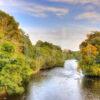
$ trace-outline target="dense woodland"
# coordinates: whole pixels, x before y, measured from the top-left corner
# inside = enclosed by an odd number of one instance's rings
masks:
[[[71,58],[73,57],[73,53],[72,52],[67,50],[66,51],[60,50],[62,49],[58,46],[51,44],[53,43],[44,42],[39,40],[36,44],[37,45],[32,45],[32,44],[29,38],[23,31],[24,30],[19,29],[19,25],[12,16],[9,15],[1,11],[0,12],[0,93],[6,92],[6,93],[10,95],[15,94],[20,94],[24,92],[25,91],[24,86],[24,84],[30,80],[30,77],[40,70],[54,67],[62,67],[65,59]]]
[[[83,42],[80,46],[81,52],[79,51],[74,52],[70,50],[62,50],[60,47],[53,44],[52,43],[44,42],[40,40],[39,39],[35,45],[32,45],[31,40],[30,42],[29,36],[24,33],[22,29],[19,28],[19,24],[17,23],[13,17],[1,11],[0,12],[0,94],[5,93],[10,95],[21,94],[25,91],[24,84],[28,82],[33,75],[42,69],[46,69],[56,67],[63,67],[64,63],[65,60],[70,59],[75,59],[80,60],[80,64],[82,69],[84,74],[87,75],[99,75],[100,77],[100,33],[98,32],[93,33],[95,34],[88,35],[88,39]],[[81,56],[82,54],[82,58],[81,60]]]
[[[29,36],[24,35],[22,31],[19,28],[18,24],[14,19],[13,17],[1,11],[0,12],[0,86],[2,86],[5,92],[9,94],[22,93],[24,91],[23,84],[25,82],[29,80],[30,75],[32,75],[33,71],[32,66],[31,62],[32,63],[33,52],[33,48],[31,43],[28,37]],[[1,89],[2,91],[2,88]]]
[[[82,56],[80,57],[82,58],[80,62],[80,66],[83,72],[83,74],[85,74],[87,76],[100,76],[100,32],[94,32],[91,34],[87,35],[87,39],[81,43],[80,47],[80,51]]]

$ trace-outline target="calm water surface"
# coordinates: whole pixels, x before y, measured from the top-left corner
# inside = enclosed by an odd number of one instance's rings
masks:
[[[22,98],[16,97],[12,97],[7,100],[100,100],[100,79],[94,79],[84,78],[81,74],[77,72],[77,62],[74,60],[70,60],[65,62],[64,68],[55,68],[51,70],[42,72],[36,75],[30,83],[28,87],[28,90],[25,96],[20,97]]]

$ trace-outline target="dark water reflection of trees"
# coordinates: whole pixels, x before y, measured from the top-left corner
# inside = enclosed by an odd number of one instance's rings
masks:
[[[94,78],[83,78],[82,81],[81,88],[83,92],[84,98],[86,100],[100,100],[100,79],[96,78],[98,79]]]
[[[60,76],[62,77],[54,77],[56,76],[52,74],[50,77],[48,74],[48,72],[44,73],[47,75],[39,74],[33,77],[33,79],[30,83],[29,87],[27,88],[29,89],[28,93],[25,94],[27,95],[20,97],[22,98],[17,97],[13,97],[12,99],[12,97],[9,99],[7,100],[34,100],[32,99],[36,100],[40,100],[40,99],[33,99],[35,98],[33,97],[37,95],[38,97],[39,98],[41,97],[40,92],[40,91],[45,93],[47,94],[42,95],[42,97],[49,97],[48,100],[55,100],[55,95],[63,97],[61,99],[59,98],[56,100],[60,99],[58,100],[66,100],[67,97],[68,99],[69,100],[100,100],[100,79],[89,78],[85,78],[85,77],[81,79],[69,79],[71,78],[66,79],[65,75],[64,77]],[[36,92],[36,91],[39,87],[43,87],[42,90],[41,89]],[[54,90],[51,90],[52,86],[55,86]],[[61,90],[61,92],[59,88],[63,89]],[[54,95],[52,96],[50,96],[50,95],[51,92],[51,95]],[[57,83],[60,82],[60,84]],[[69,92],[72,91],[71,93]],[[69,97],[72,96],[74,97]],[[42,100],[43,100],[45,99],[41,99]],[[48,90],[49,92],[47,92]],[[38,93],[38,95],[36,94]],[[69,94],[71,95],[68,95]]]

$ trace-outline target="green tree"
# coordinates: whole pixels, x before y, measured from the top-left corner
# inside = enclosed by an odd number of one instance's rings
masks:
[[[81,43],[80,48],[81,54],[82,56],[81,55],[82,58],[80,62],[80,65],[82,69],[84,74],[87,76],[100,76],[100,32],[94,32],[94,33],[87,36],[88,37],[85,41]]]

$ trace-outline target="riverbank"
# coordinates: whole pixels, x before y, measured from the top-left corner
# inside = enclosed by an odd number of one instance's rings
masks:
[[[99,94],[100,92],[100,86],[99,84],[100,80],[98,79],[92,79],[84,77],[80,78],[73,77],[75,76],[67,73],[69,71],[73,72],[71,68],[71,70],[62,68],[55,68],[47,71],[42,71],[35,76],[34,76],[32,81],[29,83],[27,97],[26,95],[26,100],[55,100],[55,99],[60,100],[99,100],[100,96]],[[68,67],[70,68],[70,64]],[[74,73],[75,75],[77,74],[75,73]]]

